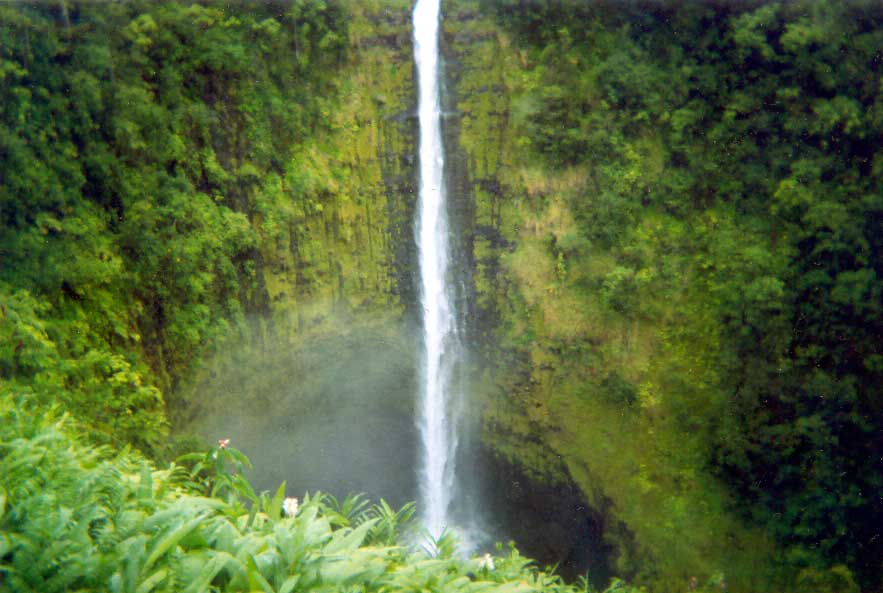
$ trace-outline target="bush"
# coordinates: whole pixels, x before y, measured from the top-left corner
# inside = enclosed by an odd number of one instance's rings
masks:
[[[396,512],[383,502],[373,507],[356,495],[341,502],[321,493],[306,496],[302,504],[286,498],[284,483],[274,496],[256,495],[238,471],[249,460],[223,443],[206,453],[185,456],[190,469],[174,464],[160,471],[137,453],[83,445],[72,433],[78,428],[66,417],[35,407],[28,399],[8,397],[0,401],[0,590],[21,592],[88,591],[147,593],[154,591],[256,591],[287,593],[294,591],[480,591],[514,593],[533,591],[572,591],[557,578],[537,571],[513,547],[490,568],[484,562],[458,557],[450,535],[432,544],[435,556],[404,541],[414,541],[413,505]]]

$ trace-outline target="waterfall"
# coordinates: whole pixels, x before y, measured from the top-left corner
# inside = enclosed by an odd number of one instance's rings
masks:
[[[453,387],[452,374],[460,355],[457,338],[457,319],[452,292],[448,284],[450,252],[444,181],[444,153],[441,127],[439,49],[440,0],[418,0],[413,13],[415,59],[418,77],[419,150],[419,200],[416,229],[421,279],[421,301],[423,308],[423,358],[421,367],[422,381],[417,421],[421,442],[419,485],[420,506],[424,526],[435,539],[450,525],[450,509],[456,486],[455,457],[457,444],[456,391]]]

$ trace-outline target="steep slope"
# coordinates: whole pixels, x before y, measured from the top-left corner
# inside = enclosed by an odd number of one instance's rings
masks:
[[[817,0],[791,3],[483,2],[445,3],[446,127],[458,267],[463,274],[476,370],[476,407],[482,407],[482,443],[492,452],[496,494],[521,507],[522,534],[575,565],[626,576],[657,590],[684,589],[854,591],[879,589],[883,474],[881,258],[883,105],[880,83],[883,15],[875,5]],[[312,445],[327,438],[354,467],[407,499],[414,485],[390,479],[372,464],[382,455],[412,467],[413,313],[414,97],[407,1],[238,5],[226,3],[26,4],[0,7],[0,387],[4,401],[31,391],[43,405],[59,402],[103,443],[130,444],[156,456],[164,450],[170,409],[177,428],[254,447],[267,488],[293,473],[310,489],[323,477]],[[338,487],[363,489],[360,479]]]
[[[167,430],[164,399],[179,417],[199,363],[235,341],[256,349],[281,346],[310,329],[361,313],[399,318],[410,296],[412,173],[413,124],[408,115],[412,99],[407,5],[299,3],[246,5],[135,2],[110,6],[61,4],[5,6],[0,13],[3,75],[0,200],[3,218],[0,234],[4,390],[34,389],[45,401],[63,400],[74,415],[94,426],[97,440],[130,443],[156,454]]]
[[[692,580],[743,590],[856,587],[844,563],[870,587],[880,578],[873,560],[879,536],[866,524],[880,513],[873,494],[876,458],[847,452],[877,450],[874,426],[880,426],[876,381],[880,253],[873,220],[879,216],[879,169],[871,166],[868,140],[880,134],[874,43],[880,38],[879,12],[860,6],[835,7],[825,2],[733,8],[715,6],[455,2],[448,5],[446,26],[460,113],[459,138],[468,163],[468,188],[474,197],[474,274],[486,362],[497,387],[486,408],[484,442],[540,483],[578,484],[585,501],[604,516],[605,537],[617,552],[615,571],[661,589],[686,588]],[[825,74],[838,48],[849,53],[853,77]]]

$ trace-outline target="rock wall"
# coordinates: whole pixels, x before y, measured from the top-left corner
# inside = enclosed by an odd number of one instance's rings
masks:
[[[319,133],[291,156],[304,172],[302,178],[293,181],[299,185],[299,199],[290,206],[299,213],[299,223],[288,230],[283,239],[267,248],[267,288],[271,305],[271,326],[289,337],[318,326],[336,316],[376,315],[381,312],[401,313],[405,304],[414,302],[412,271],[416,263],[411,229],[415,200],[415,165],[412,150],[416,136],[416,123],[412,114],[416,98],[413,86],[409,14],[405,6],[391,3],[351,3],[352,17],[349,62],[340,75],[336,110],[326,115],[332,123],[330,132]]]
[[[413,151],[416,141],[410,14],[408,3],[352,2],[347,7],[351,18],[348,63],[342,66],[327,117],[331,125],[302,140],[290,157],[295,174],[280,180],[293,198],[284,206],[295,214],[287,228],[274,228],[270,211],[254,224],[276,234],[259,242],[267,308],[250,317],[248,335],[236,335],[221,343],[177,399],[184,402],[174,413],[177,434],[197,434],[209,442],[227,437],[256,462],[251,477],[258,488],[275,488],[285,479],[293,496],[320,489],[339,496],[360,492],[400,505],[416,497],[415,473],[400,470],[416,465],[414,415],[415,372],[413,315],[416,305],[414,274],[416,262],[412,224],[416,199],[416,164]]]
[[[673,420],[661,418],[652,401],[666,389],[666,353],[690,340],[671,341],[672,319],[631,318],[612,311],[602,298],[605,282],[615,270],[615,257],[583,238],[571,205],[579,199],[593,205],[594,177],[590,166],[552,171],[534,161],[518,125],[530,113],[531,59],[475,0],[444,2],[445,134],[451,219],[457,230],[453,247],[474,372],[473,414],[479,424],[473,459],[462,462],[486,501],[493,536],[516,538],[521,549],[545,562],[562,561],[561,571],[570,578],[586,573],[601,587],[609,575],[625,576],[661,588],[683,588],[694,576],[705,583],[725,571],[732,590],[763,590],[770,585],[755,569],[771,549],[764,535],[748,530],[728,510],[724,490],[703,469],[687,427],[671,429]],[[220,410],[234,406],[264,409],[246,426],[198,404],[182,416],[191,429],[206,436],[221,429],[257,433],[252,456],[260,460],[276,447],[291,452],[256,481],[269,484],[293,472],[309,473],[305,458],[333,453],[349,460],[354,450],[414,449],[413,406],[417,306],[413,229],[416,131],[409,3],[353,3],[350,59],[340,80],[338,108],[328,114],[333,128],[304,143],[293,157],[303,164],[295,207],[299,221],[263,253],[269,314],[256,320],[253,343],[222,351],[206,367],[192,390],[219,393]],[[303,447],[286,436],[308,429],[312,444],[345,432],[331,417],[362,418],[371,429],[349,439],[329,438],[333,446]],[[413,498],[413,482],[389,479],[390,490],[371,485],[373,496]],[[391,353],[367,370],[360,365],[373,343]],[[692,359],[697,369],[710,367],[700,347]],[[316,487],[325,476],[314,472],[302,487]],[[245,367],[262,369],[258,377],[237,371]],[[258,434],[270,424],[276,437]],[[654,233],[652,219],[641,232]],[[348,486],[333,480],[328,488]]]
[[[592,165],[552,170],[537,162],[522,131],[531,111],[531,93],[537,86],[529,53],[509,37],[483,3],[460,0],[445,3],[445,42],[450,86],[455,89],[457,144],[464,171],[456,186],[471,198],[469,225],[474,336],[483,402],[482,441],[506,473],[518,476],[520,491],[573,493],[584,505],[568,505],[565,495],[554,501],[569,509],[559,517],[547,516],[550,532],[565,524],[597,542],[591,549],[579,535],[566,555],[575,563],[564,568],[574,574],[590,569],[600,584],[608,572],[664,588],[684,588],[693,577],[704,583],[724,574],[733,589],[764,589],[774,586],[759,569],[772,550],[767,536],[749,528],[730,510],[726,490],[704,469],[694,429],[660,413],[656,401],[679,387],[668,378],[668,364],[687,358],[695,371],[693,389],[703,390],[703,377],[713,376],[709,335],[685,336],[677,321],[681,311],[689,310],[701,320],[704,302],[689,290],[690,268],[667,270],[671,278],[683,277],[683,292],[656,317],[621,315],[604,300],[617,264],[613,254],[585,239],[571,204],[583,203],[590,217],[598,188]],[[513,492],[509,502],[529,514],[537,502]],[[530,550],[539,537],[519,543],[542,558],[553,550],[540,545]],[[653,237],[658,223],[648,216],[639,231]]]

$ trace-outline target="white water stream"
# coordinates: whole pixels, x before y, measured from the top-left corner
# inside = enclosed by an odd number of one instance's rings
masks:
[[[458,358],[456,334],[456,316],[453,306],[454,300],[447,282],[450,254],[444,180],[444,153],[441,128],[439,50],[440,0],[418,0],[413,13],[415,59],[418,73],[419,153],[419,200],[416,232],[420,264],[424,347],[422,366],[422,383],[417,421],[421,439],[421,450],[419,483],[420,507],[424,525],[432,537],[437,538],[450,524],[449,513],[456,486],[455,459],[457,440],[455,409],[451,374]]]

